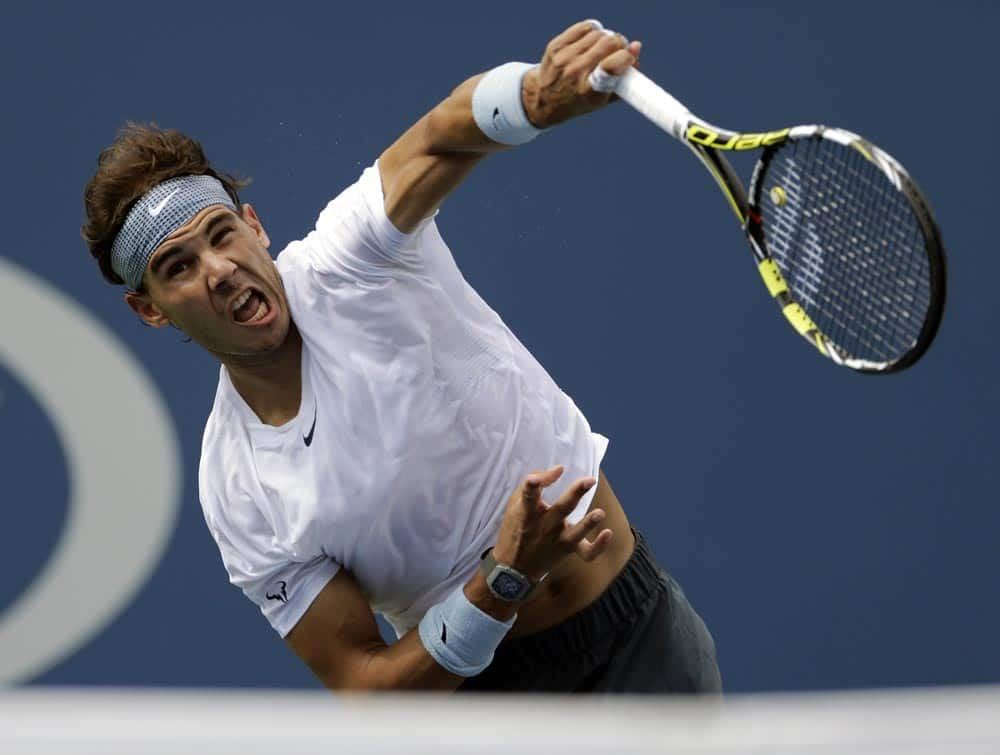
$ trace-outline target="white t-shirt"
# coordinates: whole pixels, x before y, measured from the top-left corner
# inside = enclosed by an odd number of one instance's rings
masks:
[[[592,431],[582,413],[461,275],[432,218],[411,235],[400,233],[386,217],[378,167],[373,166],[323,210],[312,233],[290,245],[276,258],[294,321],[303,338],[301,403],[297,417],[279,428],[262,424],[234,388],[224,366],[204,435],[199,476],[201,504],[232,583],[240,587],[283,637],[292,629],[317,595],[342,566],[352,572],[374,612],[383,613],[400,636],[418,623],[425,611],[471,577],[484,551],[494,544],[508,498],[528,472],[563,463],[565,474],[545,495],[552,501],[576,478],[597,475],[608,441]],[[569,518],[578,522],[593,499],[592,488]]]

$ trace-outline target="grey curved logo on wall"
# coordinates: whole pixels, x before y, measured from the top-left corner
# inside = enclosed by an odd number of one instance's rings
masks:
[[[53,424],[66,456],[70,489],[66,524],[52,553],[32,583],[0,615],[0,684],[28,681],[70,655],[112,622],[146,583],[163,554],[177,521],[182,472],[179,445],[172,421],[160,393],[137,360],[104,325],[48,282],[0,257],[0,323],[22,323],[18,328],[5,327],[0,343],[0,361],[33,396]]]

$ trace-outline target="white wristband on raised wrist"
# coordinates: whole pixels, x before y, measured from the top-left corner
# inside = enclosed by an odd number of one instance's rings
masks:
[[[519,145],[532,140],[544,131],[531,124],[525,112],[521,96],[523,76],[536,64],[517,62],[509,62],[487,72],[477,84],[472,97],[473,116],[480,130],[492,140],[505,145]]]
[[[471,603],[465,595],[463,587],[459,587],[444,601],[431,607],[420,621],[418,629],[421,641],[428,653],[446,670],[463,677],[475,676],[484,670],[491,662],[496,649],[514,623],[516,616],[505,622],[490,616]]]

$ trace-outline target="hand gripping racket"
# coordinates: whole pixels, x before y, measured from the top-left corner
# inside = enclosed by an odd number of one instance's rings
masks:
[[[939,231],[928,204],[913,180],[896,160],[860,136],[841,129],[810,124],[761,133],[739,133],[715,127],[690,113],[685,106],[635,68],[616,78],[599,67],[589,77],[593,90],[611,91],[671,135],[687,145],[713,175],[743,227],[765,285],[791,325],[827,358],[863,373],[882,374],[901,370],[916,362],[928,348],[937,331],[944,307],[946,271],[945,257]],[[725,151],[762,150],[747,190],[724,155]]]

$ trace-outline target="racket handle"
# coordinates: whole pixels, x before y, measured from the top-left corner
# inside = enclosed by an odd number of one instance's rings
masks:
[[[620,76],[611,76],[599,66],[590,73],[589,82],[594,91],[614,92],[623,100],[658,126],[676,138],[683,141],[685,130],[691,114],[684,105],[637,69],[630,68]]]

